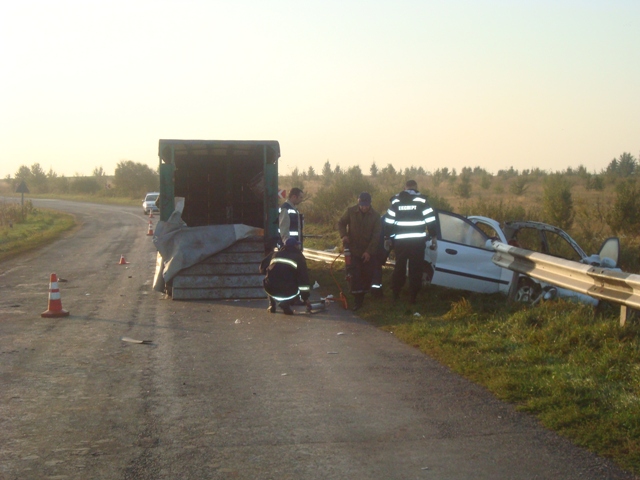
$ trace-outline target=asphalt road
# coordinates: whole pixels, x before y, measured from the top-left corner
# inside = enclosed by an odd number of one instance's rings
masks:
[[[168,300],[150,288],[157,255],[140,208],[38,200],[33,203],[75,213],[82,226],[55,244],[0,264],[0,479],[526,479],[633,479],[608,462],[541,428],[532,417],[520,413],[428,357],[338,307],[317,315],[268,315],[265,301],[183,302]],[[72,314],[66,318],[46,319],[39,316],[47,307],[49,274],[53,272],[66,281],[59,283],[63,307]],[[126,343],[122,337],[153,341],[149,344]],[[117,265],[122,254],[131,264]]]

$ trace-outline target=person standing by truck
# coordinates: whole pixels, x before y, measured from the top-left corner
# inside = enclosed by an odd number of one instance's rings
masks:
[[[305,194],[300,188],[294,187],[289,192],[288,200],[282,204],[279,210],[279,216],[278,220],[280,240],[278,245],[281,247],[285,245],[286,241],[290,238],[295,238],[299,243],[300,250],[302,250],[303,234],[303,224],[304,220],[303,215],[298,212],[297,205],[301,203]]]
[[[425,227],[429,228],[431,236],[435,236],[435,214],[426,197],[418,192],[417,183],[413,180],[408,180],[405,184],[405,189],[390,199],[390,206],[385,216],[385,220],[390,232],[390,237],[396,257],[394,271],[392,277],[392,288],[394,300],[398,300],[400,292],[406,281],[407,263],[409,268],[410,303],[415,303],[422,284],[422,276],[424,268],[424,256],[426,247],[427,235]]]
[[[358,198],[358,204],[348,208],[338,222],[339,232],[344,246],[350,250],[352,271],[351,292],[355,298],[354,312],[362,307],[365,294],[370,290],[375,267],[375,256],[378,246],[381,228],[380,216],[371,206],[371,195],[367,192],[362,192]]]

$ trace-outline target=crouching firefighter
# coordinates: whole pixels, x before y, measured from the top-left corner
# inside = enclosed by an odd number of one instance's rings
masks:
[[[276,301],[286,315],[294,315],[290,305],[299,295],[306,303],[310,295],[310,284],[306,260],[299,248],[299,243],[296,238],[289,237],[285,242],[284,246],[279,250],[272,252],[263,259],[260,266],[260,273],[265,274],[263,282],[264,289],[269,298],[268,312],[276,314]]]

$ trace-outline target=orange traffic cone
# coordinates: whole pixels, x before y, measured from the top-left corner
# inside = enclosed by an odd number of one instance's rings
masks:
[[[147,236],[150,236],[154,235],[152,223],[152,222],[150,219],[148,229]]]
[[[124,255],[121,255],[120,261],[117,263],[120,265],[130,264],[129,263],[125,258]]]
[[[40,315],[42,317],[50,318],[57,317],[62,317],[69,316],[69,312],[63,309],[62,308],[60,292],[58,286],[58,282],[56,274],[52,273],[50,276],[50,284],[48,305],[48,309]]]
[[[150,210],[149,216],[150,220],[152,218],[154,218],[153,212],[154,211]]]

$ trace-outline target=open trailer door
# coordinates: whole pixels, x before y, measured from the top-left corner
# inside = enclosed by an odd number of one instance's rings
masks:
[[[160,220],[168,221],[175,209],[177,197],[183,198],[184,202],[181,217],[189,228],[207,227],[206,231],[215,236],[216,226],[242,225],[253,228],[261,233],[245,238],[224,250],[182,270],[169,281],[173,299],[236,298],[263,298],[262,277],[258,272],[258,266],[265,253],[271,249],[278,232],[278,161],[280,150],[278,141],[163,140],[159,140],[160,171]],[[186,243],[184,248],[197,248]]]

